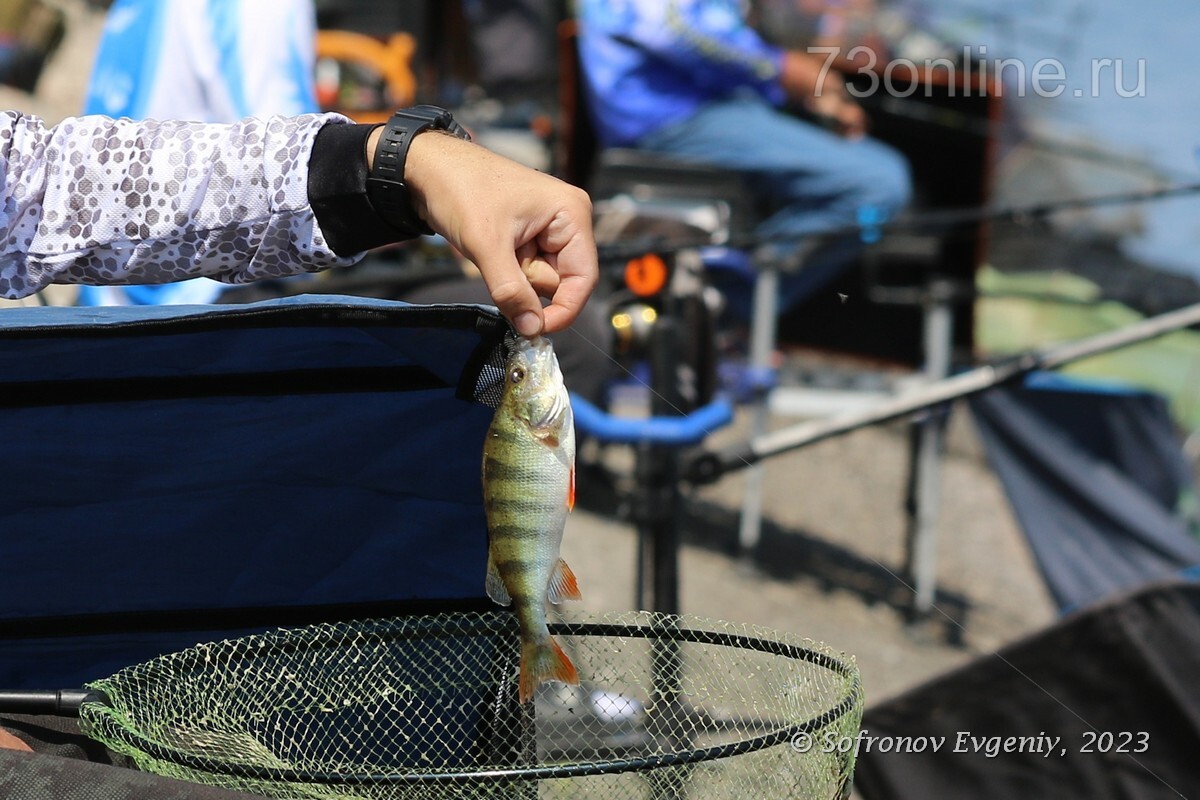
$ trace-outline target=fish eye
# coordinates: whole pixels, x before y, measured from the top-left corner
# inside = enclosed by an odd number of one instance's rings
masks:
[[[522,382],[526,376],[526,370],[521,367],[514,367],[509,373],[510,382],[514,384],[518,384]]]

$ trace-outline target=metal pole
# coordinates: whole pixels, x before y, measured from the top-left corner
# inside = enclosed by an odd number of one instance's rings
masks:
[[[645,607],[667,613],[678,613],[678,591],[678,457],[676,449],[670,446],[648,444],[638,448],[636,469],[643,508],[640,515],[640,547],[646,566],[642,574],[649,597]],[[655,390],[651,403],[651,413],[657,416],[677,415],[685,402],[679,391],[678,362],[680,329],[674,310],[662,315],[655,326],[652,359],[652,373]]]
[[[653,478],[651,463],[652,453],[650,444],[638,443],[635,452],[634,477],[635,482],[632,501],[632,516],[636,529],[635,582],[634,608],[639,609],[649,609],[648,597],[652,597],[652,590],[649,586],[648,575],[653,572],[652,542],[654,534],[647,516],[650,512],[649,483]]]
[[[666,615],[668,628],[677,624],[675,617],[679,612],[679,512],[681,505],[678,471],[679,458],[677,448],[667,445],[647,444],[638,451],[643,496],[648,501],[643,518],[642,548],[647,567],[642,575],[648,582],[649,608]],[[673,637],[663,635],[651,641],[651,665],[652,701],[661,712],[653,715],[649,728],[676,752],[687,739],[687,731],[680,728],[681,716],[678,712],[682,670],[679,642]],[[656,388],[651,404],[651,413],[656,416],[678,415],[689,405],[681,390],[679,367],[683,329],[680,321],[679,306],[673,296],[655,327],[651,354],[653,383]],[[651,800],[677,800],[686,794],[682,773],[676,770],[651,770],[646,777]]]
[[[776,341],[778,281],[779,277],[778,268],[767,263],[758,273],[754,288],[751,324],[750,368],[754,394],[754,414],[751,424],[751,438],[764,437],[769,431],[770,410],[769,406],[770,382],[767,377],[770,373]],[[743,558],[751,556],[755,551],[761,538],[762,513],[765,476],[765,466],[760,464],[749,468],[746,477],[738,538],[740,554]]]
[[[919,616],[929,613],[933,608],[936,590],[937,527],[941,497],[941,462],[944,446],[946,416],[935,407],[914,422],[912,460],[908,502],[907,570],[915,587],[912,610]],[[925,377],[931,382],[944,379],[950,372],[953,313],[950,305],[952,286],[943,279],[930,282],[924,310]]]

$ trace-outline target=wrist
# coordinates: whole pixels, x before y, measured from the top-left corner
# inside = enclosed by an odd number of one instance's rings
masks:
[[[424,147],[420,142],[429,138],[426,134],[441,132],[463,139],[469,139],[469,135],[446,110],[433,106],[417,106],[398,110],[385,125],[373,130],[368,138],[368,167],[367,194],[377,214],[400,233],[410,236],[434,232],[425,221],[424,206],[420,193],[413,190],[410,160],[416,161]],[[418,155],[412,155],[415,144]]]
[[[367,172],[369,174],[374,164],[375,153],[378,146],[379,140],[383,132],[383,123],[374,126],[369,134],[365,144],[365,155]]]
[[[369,125],[332,123],[325,125],[318,133],[313,143],[309,164],[308,198],[325,242],[339,256],[347,257],[406,238],[400,235],[376,213],[367,196],[368,160],[375,150],[368,145],[374,126]]]
[[[428,130],[412,137],[403,168],[397,177],[407,198],[405,214],[412,224],[404,224],[381,209],[370,191],[372,173],[378,174],[378,158],[386,125],[326,124],[314,139],[309,164],[308,199],[326,243],[336,255],[347,257],[375,248],[412,238],[428,230],[426,222],[425,195],[441,173],[453,169],[453,165],[441,163],[439,156],[445,147],[431,147],[424,143]],[[445,141],[454,137],[436,136],[434,140]]]
[[[410,199],[414,212],[427,225],[429,221],[429,198],[446,192],[465,167],[466,151],[477,148],[467,140],[463,140],[444,131],[429,130],[415,138],[409,150],[404,178],[409,190]]]

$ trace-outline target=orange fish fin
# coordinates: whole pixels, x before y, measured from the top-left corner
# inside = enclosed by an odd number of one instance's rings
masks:
[[[555,680],[574,685],[579,683],[578,671],[554,638],[550,638],[544,642],[537,642],[523,646],[520,666],[519,685],[519,701],[523,703],[532,699],[538,686],[549,680]]]
[[[486,592],[490,599],[502,606],[507,606],[511,604],[511,598],[495,564],[491,551],[489,546],[485,584]]]
[[[552,603],[557,605],[565,600],[582,600],[576,577],[573,572],[563,559],[559,558],[554,568],[549,581],[547,593],[547,599]]]
[[[576,471],[573,463],[570,468],[569,477],[569,482],[567,500],[568,511],[573,510],[576,496]]]

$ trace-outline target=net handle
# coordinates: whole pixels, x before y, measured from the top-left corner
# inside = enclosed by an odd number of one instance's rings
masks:
[[[95,692],[79,689],[65,689],[63,690],[20,690],[0,691],[0,713],[9,714],[47,715],[63,717],[78,717],[81,706],[86,702],[103,700]]]

